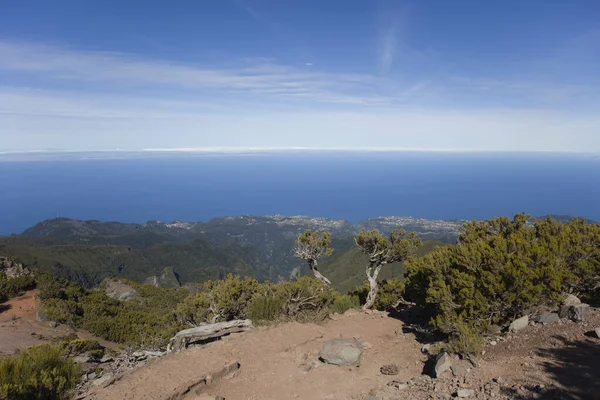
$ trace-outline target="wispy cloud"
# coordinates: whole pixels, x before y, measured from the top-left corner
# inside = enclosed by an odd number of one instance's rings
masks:
[[[149,59],[145,59],[122,53],[79,51],[56,46],[0,41],[0,70],[39,75],[48,80],[61,81],[69,80],[82,81],[89,84],[106,83],[128,87],[145,86],[160,86],[194,90],[202,89],[208,92],[261,94],[271,96],[309,99],[317,102],[359,104],[380,104],[384,99],[381,95],[364,95],[365,92],[378,93],[381,88],[387,86],[385,80],[371,75],[326,73],[263,62],[236,68],[221,68],[217,66],[202,66]],[[384,100],[391,102],[392,98]]]
[[[398,43],[397,42],[396,33],[397,35],[397,23],[393,22],[386,27],[382,32],[380,36],[379,51],[379,66],[381,71],[385,73],[389,72],[393,65],[395,55]]]

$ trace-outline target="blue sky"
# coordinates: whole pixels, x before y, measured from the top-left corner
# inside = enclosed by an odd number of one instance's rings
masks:
[[[43,150],[115,150],[214,148],[384,148],[600,152],[600,2],[595,0],[463,1],[369,1],[347,0],[309,1],[224,0],[180,1],[33,1],[0,0],[0,152]]]

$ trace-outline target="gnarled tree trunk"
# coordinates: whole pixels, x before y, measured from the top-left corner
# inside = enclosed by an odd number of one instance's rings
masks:
[[[367,296],[366,302],[361,309],[366,310],[371,308],[374,304],[378,290],[378,285],[377,278],[381,269],[383,264],[374,265],[374,263],[370,263],[366,270],[366,274],[368,279],[369,285],[369,292]]]
[[[309,263],[311,269],[315,277],[316,278],[329,287],[331,287],[331,282],[324,276],[318,271],[317,264],[316,260],[310,260]]]

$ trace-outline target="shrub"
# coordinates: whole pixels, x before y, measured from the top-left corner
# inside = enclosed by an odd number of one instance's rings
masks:
[[[377,296],[373,305],[375,309],[382,311],[391,311],[395,310],[399,303],[403,298],[405,287],[403,282],[397,279],[388,279],[381,282],[377,292]],[[352,293],[359,298],[360,303],[364,303],[366,301],[370,288],[369,283],[365,282],[363,286],[359,287]]]
[[[247,317],[256,322],[275,321],[281,316],[283,308],[283,299],[275,296],[273,292],[268,294],[256,294],[252,299],[248,307]]]
[[[341,295],[337,293],[334,296],[334,301],[330,307],[330,311],[340,314],[342,314],[348,310],[360,307],[360,301],[358,296],[354,295]]]
[[[0,302],[3,302],[13,297],[21,295],[26,291],[31,289],[35,286],[33,277],[29,276],[24,276],[8,279],[4,273],[0,271]]]
[[[203,284],[203,289],[201,292],[189,295],[177,309],[177,315],[180,322],[195,325],[207,322],[213,323],[221,321],[226,321],[236,319],[245,318],[247,308],[253,296],[260,288],[260,284],[255,279],[249,278],[242,278],[229,274],[225,280],[217,281],[209,281]]]
[[[56,400],[69,399],[78,381],[80,374],[79,367],[71,360],[67,358],[64,350],[60,346],[42,345],[27,349],[14,356],[0,359],[0,399],[21,400]]]
[[[588,224],[579,219],[565,224],[549,219],[528,224],[528,217],[519,213],[512,221],[505,217],[483,222],[474,221],[466,223],[457,245],[439,248],[422,258],[409,260],[406,264],[407,280],[406,296],[418,304],[422,304],[430,314],[432,327],[449,335],[456,348],[466,348],[477,347],[478,336],[486,331],[493,324],[505,325],[515,318],[534,311],[538,308],[557,305],[564,293],[572,292],[584,297],[590,294],[600,274],[600,225]]]

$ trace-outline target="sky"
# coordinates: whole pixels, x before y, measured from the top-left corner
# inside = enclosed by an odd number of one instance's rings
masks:
[[[236,148],[382,149],[600,152],[600,2],[596,0],[511,0],[499,1],[431,0],[399,1],[349,0],[176,0],[170,1],[0,0],[0,152]]]

